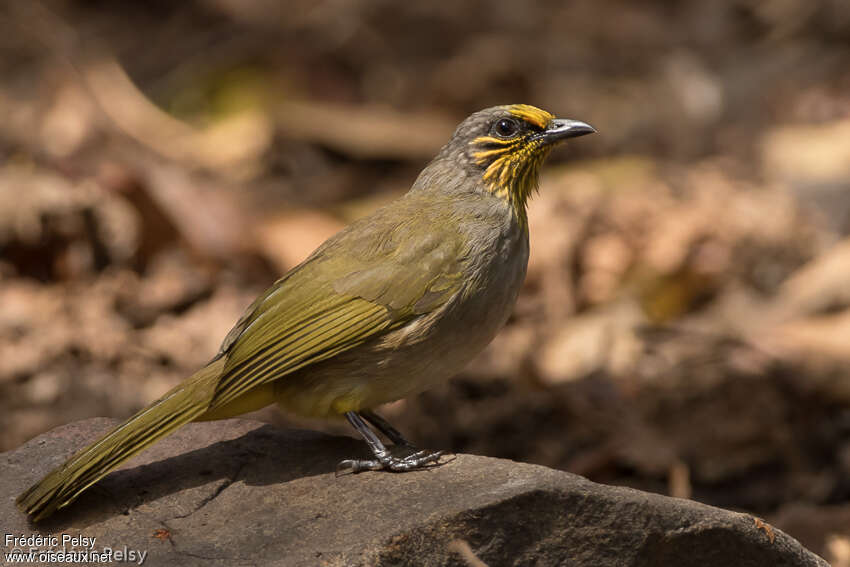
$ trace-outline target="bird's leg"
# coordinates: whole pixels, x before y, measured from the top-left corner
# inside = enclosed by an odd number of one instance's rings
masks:
[[[370,423],[388,438],[397,446],[405,446],[413,449],[417,449],[415,445],[406,439],[403,435],[381,416],[370,410],[361,410],[359,415]]]
[[[375,458],[370,460],[349,459],[340,462],[337,467],[337,474],[348,472],[356,473],[366,470],[388,470],[396,472],[403,472],[425,467],[438,463],[443,451],[432,452],[422,451],[403,457],[397,457],[391,454],[377,436],[368,426],[357,412],[345,412],[346,417],[351,424],[363,437],[373,454]],[[398,431],[392,430],[403,440]]]

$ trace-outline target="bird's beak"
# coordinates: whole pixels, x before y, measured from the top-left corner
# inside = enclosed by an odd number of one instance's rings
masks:
[[[543,133],[543,139],[545,144],[553,144],[559,141],[588,134],[595,133],[596,129],[584,122],[567,119],[552,119],[549,123]]]

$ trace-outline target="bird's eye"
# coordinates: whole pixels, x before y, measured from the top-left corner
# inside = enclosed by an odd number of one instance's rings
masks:
[[[508,138],[515,136],[519,131],[519,125],[515,120],[507,119],[501,119],[496,122],[493,128],[494,133],[501,137]]]

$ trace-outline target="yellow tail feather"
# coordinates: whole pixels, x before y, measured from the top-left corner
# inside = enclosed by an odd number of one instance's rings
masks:
[[[123,462],[180,427],[204,414],[210,406],[224,363],[223,357],[212,362],[149,406],[141,410],[96,441],[73,456],[19,496],[16,502],[20,509],[38,521],[73,502],[80,494]]]
[[[210,410],[199,416],[193,421],[211,421],[231,418],[261,409],[270,405],[276,402],[275,393],[275,386],[273,382],[269,382],[255,387],[240,396],[233,401]]]

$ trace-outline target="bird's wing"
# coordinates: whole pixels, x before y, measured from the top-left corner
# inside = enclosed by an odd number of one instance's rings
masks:
[[[255,387],[311,364],[327,359],[405,324],[444,305],[459,290],[462,256],[456,234],[446,233],[447,228],[436,228],[423,237],[409,234],[412,223],[405,221],[383,226],[356,224],[325,244],[306,261],[295,268],[253,303],[224,341],[219,357],[226,357],[226,363],[210,406],[210,410],[223,406]]]

